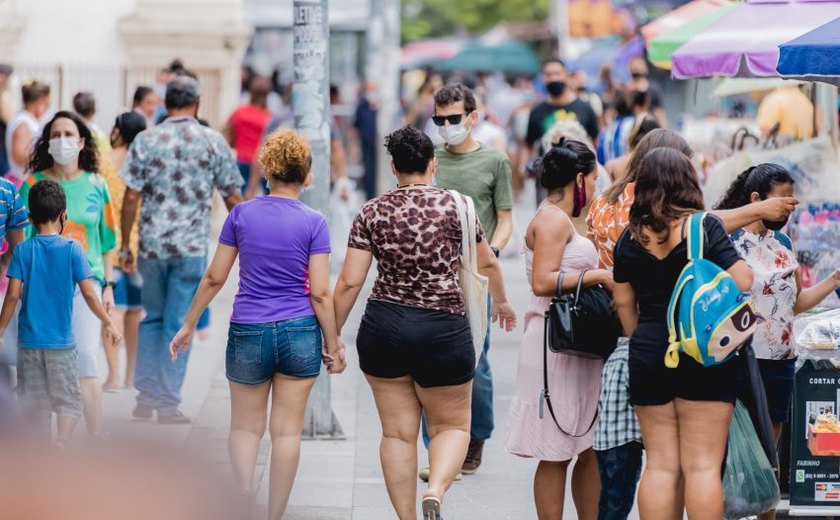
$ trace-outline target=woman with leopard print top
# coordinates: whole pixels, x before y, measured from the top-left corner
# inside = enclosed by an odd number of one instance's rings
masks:
[[[450,192],[432,186],[436,168],[433,143],[426,135],[412,127],[404,127],[389,135],[385,142],[400,187],[364,204],[352,226],[346,260],[334,294],[339,333],[345,323],[365,281],[373,258],[377,260],[378,275],[358,333],[357,346],[361,367],[373,391],[383,429],[381,445],[382,467],[392,503],[400,520],[416,518],[417,441],[421,410],[425,411],[430,437],[430,476],[422,505],[425,518],[439,518],[442,496],[460,470],[470,441],[471,388],[476,362],[471,333],[458,276],[462,231],[457,202]],[[493,320],[508,332],[516,326],[516,316],[506,297],[501,270],[480,225],[476,223],[479,272],[489,277]]]

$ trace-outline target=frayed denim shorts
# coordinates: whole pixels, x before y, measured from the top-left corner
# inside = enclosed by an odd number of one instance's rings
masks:
[[[301,378],[316,377],[320,372],[322,361],[322,336],[320,327],[314,315],[271,323],[255,324],[230,323],[226,355],[226,375],[229,380],[240,384],[257,385],[267,382],[276,374]]]

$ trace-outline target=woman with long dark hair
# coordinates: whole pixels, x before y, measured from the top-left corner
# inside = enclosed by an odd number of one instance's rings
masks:
[[[625,334],[630,337],[629,360],[629,394],[640,422],[647,458],[639,493],[640,515],[646,519],[669,519],[682,516],[683,503],[691,519],[720,519],[723,515],[723,493],[720,475],[738,382],[737,368],[732,361],[706,368],[682,353],[678,368],[668,368],[663,364],[668,342],[666,310],[677,279],[687,262],[685,234],[688,216],[704,209],[703,198],[692,163],[681,151],[657,147],[642,159],[637,175],[634,201],[630,211],[629,230],[623,233],[615,248],[614,299]],[[741,290],[747,290],[752,284],[752,273],[733,246],[720,219],[710,215],[704,221],[704,257],[730,273]]]
[[[595,154],[582,142],[562,139],[543,156],[540,182],[548,192],[526,230],[524,252],[532,296],[525,319],[525,333],[519,352],[516,393],[510,408],[505,439],[506,450],[513,454],[539,460],[534,479],[534,493],[538,519],[562,518],[568,469],[573,459],[577,459],[572,474],[572,490],[578,517],[585,520],[596,518],[598,513],[599,477],[593,449],[594,420],[597,409],[602,361],[563,354],[551,354],[544,364],[544,315],[562,280],[562,292],[573,292],[581,275],[583,288],[599,284],[612,286],[612,276],[609,271],[597,268],[597,252],[592,242],[576,232],[572,220],[586,205],[586,200],[594,193],[598,172]],[[543,391],[543,369],[548,371],[549,391],[562,431],[551,417],[541,412],[540,397]]]
[[[38,182],[45,179],[57,182],[64,190],[67,200],[67,221],[61,236],[81,242],[102,297],[102,303],[110,314],[114,308],[113,250],[116,246],[116,222],[108,186],[99,171],[96,145],[86,124],[74,113],[60,110],[45,126],[33,150],[29,164],[30,174],[21,188],[21,196],[28,205],[29,190]],[[73,308],[73,329],[79,361],[79,373],[86,426],[90,436],[95,439],[102,435],[102,389],[99,382],[98,354],[101,347],[101,323],[85,303],[81,293],[77,290]],[[30,227],[30,236],[35,231]]]
[[[789,411],[794,381],[797,346],[792,337],[794,316],[816,306],[840,286],[840,269],[810,288],[802,289],[799,263],[790,238],[782,230],[788,222],[786,218],[777,221],[759,220],[731,234],[737,250],[754,272],[754,280],[750,292],[752,305],[764,321],[759,324],[752,340],[766,394],[775,437],[778,442],[783,425],[789,421]],[[773,198],[792,197],[794,192],[794,179],[784,167],[776,164],[760,164],[744,171],[735,179],[718,205],[718,209],[737,209],[756,202]],[[763,520],[773,520],[775,511],[758,516]]]

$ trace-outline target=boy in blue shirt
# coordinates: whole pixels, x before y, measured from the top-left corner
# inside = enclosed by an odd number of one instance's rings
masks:
[[[122,339],[96,295],[91,280],[92,274],[81,245],[77,242],[60,237],[66,221],[66,197],[61,185],[51,181],[41,181],[32,188],[29,196],[30,218],[39,233],[16,247],[7,274],[10,280],[0,316],[0,339],[8,325],[17,304],[21,303],[18,327],[18,367],[19,391],[32,417],[41,429],[49,431],[51,412],[56,412],[58,431],[56,444],[62,448],[69,439],[82,410],[75,343],[72,331],[73,297],[77,284],[91,309],[103,323],[105,330],[115,345]]]

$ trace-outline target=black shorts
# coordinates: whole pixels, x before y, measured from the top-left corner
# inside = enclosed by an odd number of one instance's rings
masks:
[[[776,360],[758,359],[758,364],[768,403],[769,414],[773,423],[789,423],[789,412],[794,384],[796,359],[782,360]]]
[[[630,402],[634,405],[645,406],[666,404],[677,398],[693,401],[714,401],[734,403],[740,389],[740,373],[737,360],[733,358],[722,364],[709,367],[705,367],[689,356],[681,353],[678,368],[667,368],[664,362],[666,347],[634,344],[631,339],[629,358],[629,372]]]
[[[440,311],[409,307],[375,300],[370,300],[367,305],[361,324],[356,342],[362,371],[368,375],[381,378],[394,378],[410,376],[423,388],[460,385],[473,379],[475,369],[475,355],[469,323],[466,316]]]

